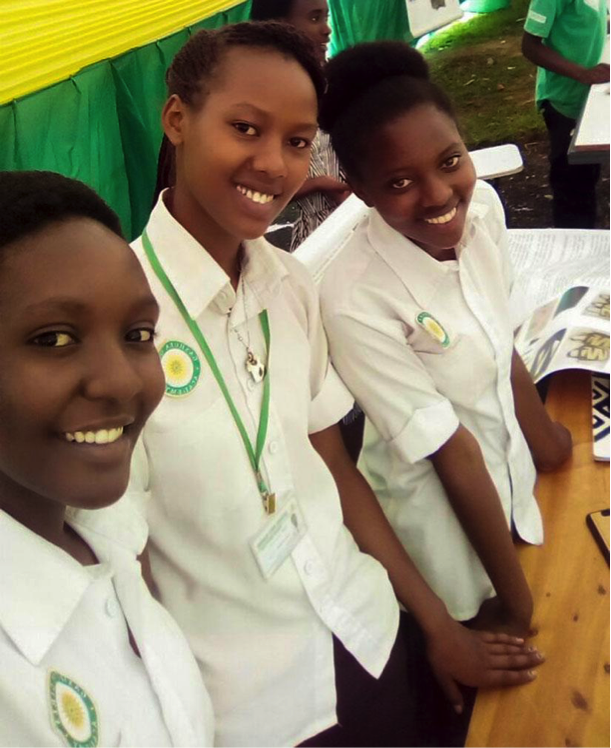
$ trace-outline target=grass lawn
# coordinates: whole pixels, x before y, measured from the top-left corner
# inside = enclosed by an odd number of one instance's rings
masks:
[[[512,7],[491,13],[477,15],[465,23],[457,24],[439,32],[420,49],[430,63],[432,78],[443,87],[454,102],[468,147],[471,148],[506,142],[523,142],[540,139],[545,132],[545,126],[534,105],[535,67],[523,58],[520,47],[524,20],[529,5],[529,0],[513,0]]]

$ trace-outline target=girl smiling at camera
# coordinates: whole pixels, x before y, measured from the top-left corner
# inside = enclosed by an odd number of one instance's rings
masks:
[[[316,293],[307,272],[295,259],[259,238],[306,178],[310,144],[317,130],[318,101],[324,86],[320,65],[307,39],[287,25],[244,24],[195,35],[176,56],[167,74],[169,97],[162,114],[164,130],[176,149],[176,186],[161,195],[142,237],[133,244],[161,307],[159,351],[166,376],[166,395],[145,431],[127,498],[144,503],[149,518],[152,574],[162,600],[183,626],[211,693],[217,721],[216,745],[257,745],[410,745],[414,741],[413,708],[402,642],[397,638],[398,606],[385,569],[373,556],[385,563],[402,599],[428,629],[431,657],[442,677],[480,683],[525,682],[532,677],[527,669],[541,660],[516,639],[471,634],[451,620],[420,578],[394,537],[370,490],[345,453],[336,425],[353,403],[331,366]],[[347,523],[368,555],[359,551],[343,522],[342,509]]]
[[[514,352],[508,302],[511,279],[503,211],[494,189],[477,180],[447,96],[430,81],[423,56],[400,42],[361,44],[337,56],[328,66],[329,86],[321,117],[355,190],[373,210],[327,273],[321,295],[333,362],[368,417],[361,465],[394,529],[426,579],[456,619],[464,621],[477,617],[475,624],[527,635],[532,612],[532,598],[513,547],[511,531],[530,544],[543,541],[541,519],[533,493],[536,471],[553,469],[571,454],[571,437],[564,427],[549,420],[521,358]]]
[[[163,394],[163,378],[153,340],[159,310],[138,262],[123,239],[117,217],[95,193],[81,183],[47,172],[4,172],[0,174],[0,359],[6,363],[0,369],[0,702],[0,745],[130,745],[135,746],[212,745],[213,728],[210,704],[195,663],[180,630],[146,589],[136,557],[146,541],[146,525],[125,503],[104,509],[118,500],[127,486],[132,451],[145,422]]]

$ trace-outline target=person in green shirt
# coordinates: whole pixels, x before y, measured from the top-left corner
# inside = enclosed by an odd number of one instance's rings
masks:
[[[553,194],[553,210],[554,226],[561,228],[594,228],[596,220],[596,201],[595,190],[601,169],[597,164],[574,165],[568,164],[567,153],[575,126],[586,99],[590,84],[609,82],[609,64],[599,62],[604,44],[606,28],[606,0],[531,0],[524,28],[522,50],[525,57],[538,66],[536,88],[536,102],[543,115],[550,137],[550,182]]]

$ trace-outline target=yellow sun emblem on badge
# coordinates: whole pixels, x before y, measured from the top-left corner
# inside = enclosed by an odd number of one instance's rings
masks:
[[[201,371],[201,363],[195,351],[188,345],[179,341],[169,341],[161,347],[159,353],[166,380],[166,394],[174,397],[189,394],[197,384]]]
[[[180,379],[185,376],[186,370],[187,368],[183,360],[178,356],[174,355],[175,356],[169,356],[166,363],[166,367],[169,377],[177,379]]]
[[[61,696],[61,709],[66,720],[74,727],[78,729],[83,728],[85,721],[85,713],[78,699],[70,691],[64,691]]]
[[[438,321],[431,315],[427,312],[421,312],[417,315],[416,319],[419,325],[445,348],[449,347],[450,340],[446,331]]]

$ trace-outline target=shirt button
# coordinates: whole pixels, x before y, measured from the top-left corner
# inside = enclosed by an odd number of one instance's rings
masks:
[[[112,618],[116,616],[118,608],[116,601],[112,598],[108,598],[105,605],[105,611],[107,616]]]
[[[269,445],[269,450],[271,454],[274,454],[278,452],[279,446],[277,442],[276,441],[272,441]]]
[[[303,569],[305,574],[308,576],[312,575],[315,569],[315,565],[313,561],[309,560],[305,562]]]

